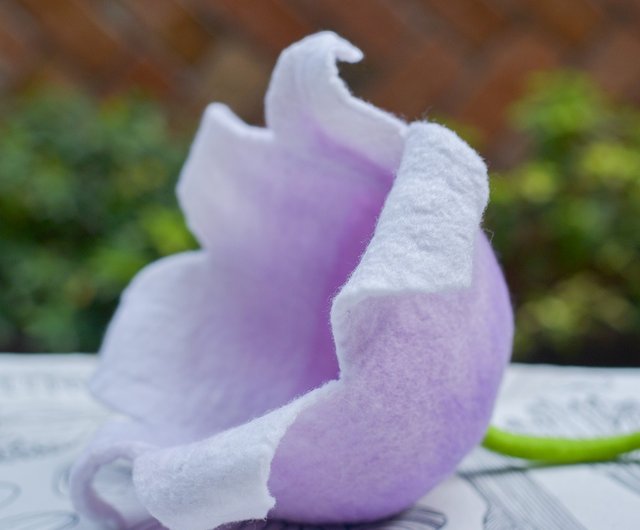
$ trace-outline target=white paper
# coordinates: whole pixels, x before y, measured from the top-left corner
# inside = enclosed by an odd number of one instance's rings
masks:
[[[496,530],[519,529],[569,530],[640,529],[640,452],[620,462],[586,465],[546,467],[498,456],[479,447],[463,461],[457,473],[421,500],[415,507],[394,519],[361,527],[400,530]],[[80,355],[19,356],[4,354],[0,356],[0,530],[87,530],[96,528],[73,513],[67,494],[68,467],[93,431],[108,417],[108,412],[94,402],[85,389],[85,382],[95,365],[95,357]],[[598,369],[513,365],[508,372],[494,417],[494,423],[514,431],[571,436],[601,435],[640,430],[640,369]],[[301,527],[275,521],[238,524],[242,530],[279,530],[284,527]],[[150,520],[136,525],[135,530],[157,530],[162,528]]]

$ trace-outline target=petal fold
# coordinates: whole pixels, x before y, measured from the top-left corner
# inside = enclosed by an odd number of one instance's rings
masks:
[[[474,244],[489,192],[486,166],[480,157],[453,132],[438,124],[418,122],[410,126],[403,156],[394,185],[386,199],[372,239],[355,271],[334,301],[332,312],[333,332],[340,331],[340,317],[363,298],[371,295],[415,292],[432,293],[469,287],[472,276]]]
[[[315,330],[315,320],[311,318],[304,299],[277,304],[282,297],[280,285],[267,283],[268,272],[254,271],[240,263],[234,267],[205,252],[190,252],[163,259],[146,268],[126,290],[103,342],[100,365],[91,382],[91,389],[97,397],[119,411],[150,424],[164,426],[167,431],[188,432],[197,439],[243,423],[287,402],[320,380],[306,379],[309,361],[307,355],[291,355]],[[295,314],[300,321],[295,334],[289,330]]]
[[[311,523],[373,520],[406,508],[453,471],[462,458],[480,441],[489,422],[498,387],[511,350],[513,320],[507,288],[491,247],[479,226],[488,195],[486,167],[479,157],[453,133],[439,125],[418,123],[411,126],[402,162],[368,247],[356,269],[335,299],[332,308],[332,324],[341,371],[336,393],[304,410],[285,435],[274,459],[270,488],[277,501],[272,516]]]
[[[267,484],[273,457],[283,435],[301,411],[331,391],[330,383],[258,419],[210,438],[188,445],[147,452],[135,461],[133,472],[133,481],[140,500],[153,516],[169,528],[184,530],[208,530],[229,522],[265,518],[276,501],[268,490]]]
[[[268,127],[281,137],[293,148],[303,149],[310,143],[330,143],[363,156],[381,168],[396,168],[402,154],[406,124],[394,116],[352,96],[338,74],[336,60],[353,63],[361,60],[363,56],[360,50],[334,33],[327,31],[312,35],[289,47],[281,55],[276,66],[266,98],[266,120]]]

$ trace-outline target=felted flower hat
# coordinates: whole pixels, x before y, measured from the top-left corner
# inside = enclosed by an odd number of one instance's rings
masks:
[[[336,61],[360,61],[361,52],[333,33],[325,32],[304,39],[281,53],[266,98],[266,128],[246,126],[223,105],[213,104],[207,109],[178,184],[179,202],[202,249],[165,258],[145,268],[127,288],[102,346],[100,366],[90,385],[97,398],[127,417],[110,422],[100,431],[76,463],[71,476],[72,499],[79,512],[102,523],[127,528],[135,517],[154,518],[172,530],[207,530],[229,522],[270,517],[310,523],[371,521],[403,510],[446,477],[485,434],[512,341],[512,312],[504,279],[480,224],[489,193],[484,161],[454,133],[436,123],[408,123],[353,97],[338,76]],[[101,492],[93,480],[102,467],[121,458],[131,462],[131,475],[124,477],[120,496]]]

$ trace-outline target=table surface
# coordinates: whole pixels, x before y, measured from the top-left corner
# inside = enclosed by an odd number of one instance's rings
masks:
[[[95,357],[87,355],[21,355],[0,354],[0,530],[40,530],[93,529],[97,527],[76,516],[69,502],[67,483],[69,467],[88,438],[110,414],[93,400],[87,392],[85,382],[95,367]],[[640,529],[640,451],[614,463],[552,467],[535,466],[516,459],[504,458],[477,447],[462,463],[457,473],[418,502],[414,508],[392,520],[374,525],[380,528],[420,530],[531,529],[559,530],[604,529]],[[511,365],[503,384],[493,422],[514,431],[572,436],[600,435],[640,430],[640,369],[599,369],[563,367]],[[149,530],[161,528],[150,520],[137,525],[137,530]],[[261,522],[250,525],[256,528],[291,525]]]

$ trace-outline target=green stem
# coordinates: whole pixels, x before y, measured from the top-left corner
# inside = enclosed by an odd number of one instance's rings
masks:
[[[564,464],[612,460],[624,453],[640,449],[640,431],[623,435],[578,439],[554,437],[532,436],[507,432],[490,425],[482,443],[483,447],[495,452],[510,456],[547,463]]]

